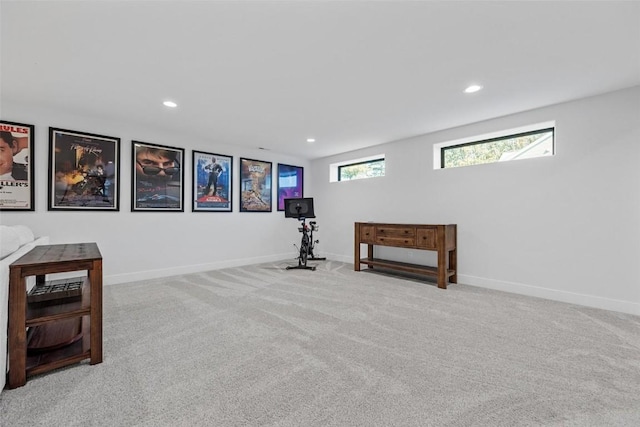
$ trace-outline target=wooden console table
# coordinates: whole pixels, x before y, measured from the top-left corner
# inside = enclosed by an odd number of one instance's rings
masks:
[[[355,242],[354,271],[361,271],[361,264],[367,264],[369,269],[376,266],[437,277],[438,288],[446,289],[448,281],[452,283],[457,283],[457,228],[455,224],[441,225],[400,224],[372,223],[355,222]],[[414,264],[374,258],[374,245],[413,249],[437,251],[437,267]],[[360,258],[360,244],[367,244],[367,258]]]
[[[85,359],[90,359],[90,365],[102,363],[102,256],[95,242],[75,244],[45,245],[36,247],[10,265],[9,306],[8,333],[9,369],[7,385],[10,389],[22,386],[26,383],[27,376],[35,375],[75,363]],[[36,276],[36,286],[45,284],[45,274],[87,270],[88,276],[83,279],[83,288],[81,297],[55,300],[44,303],[27,303],[26,280],[29,276]],[[31,352],[27,349],[36,348],[36,352]]]

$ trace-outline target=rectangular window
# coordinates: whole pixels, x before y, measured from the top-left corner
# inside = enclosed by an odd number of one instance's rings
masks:
[[[554,124],[545,126],[546,127],[498,136],[473,140],[465,142],[446,144],[437,144],[440,151],[440,168],[449,168],[523,159],[555,155],[554,138]]]
[[[345,181],[350,180],[385,176],[385,158],[378,158],[370,160],[356,163],[351,163],[338,166],[338,181]]]

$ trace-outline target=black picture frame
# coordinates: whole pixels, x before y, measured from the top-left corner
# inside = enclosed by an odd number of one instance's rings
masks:
[[[4,157],[1,163],[6,166],[0,168],[0,211],[35,211],[34,182],[34,125],[2,120],[0,120],[1,139],[0,144],[0,156]]]
[[[284,211],[285,207],[284,200],[290,198],[303,198],[304,188],[304,168],[302,167],[278,163],[277,188],[277,211]]]
[[[120,138],[86,132],[49,127],[48,211],[119,211],[120,177]]]
[[[184,164],[185,150],[182,148],[150,143],[139,141],[132,141],[131,212],[184,212]]]
[[[245,158],[240,158],[240,172],[239,176],[240,184],[240,212],[272,212],[272,162]]]
[[[192,150],[192,212],[232,212],[233,198],[232,184],[233,180],[233,156]]]

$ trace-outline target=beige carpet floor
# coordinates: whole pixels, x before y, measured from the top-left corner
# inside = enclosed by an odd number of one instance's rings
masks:
[[[104,363],[97,365],[80,364],[31,378],[24,387],[0,393],[0,425],[4,427],[35,426],[520,426],[640,426],[640,317],[461,285],[451,285],[443,291],[431,283],[368,272],[354,272],[350,264],[327,261],[318,263],[317,271],[285,270],[286,262],[249,266],[111,286],[104,288]]]

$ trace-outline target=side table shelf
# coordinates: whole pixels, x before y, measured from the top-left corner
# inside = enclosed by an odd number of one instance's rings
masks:
[[[90,323],[87,315],[83,317],[76,319],[69,319],[47,324],[33,328],[34,332],[28,335],[28,345],[32,345],[33,342],[41,337],[45,341],[53,335],[55,344],[49,347],[38,348],[34,350],[28,349],[25,365],[26,377],[42,373],[78,362],[91,357],[90,346]],[[68,342],[58,340],[61,337],[68,337]],[[55,326],[61,324],[60,329],[56,329]]]
[[[7,381],[8,388],[15,388],[24,385],[28,376],[39,374],[88,359],[92,365],[102,362],[102,257],[95,242],[75,244],[51,245],[38,246],[10,265],[9,312],[9,371]],[[36,286],[45,284],[45,274],[68,272],[87,271],[88,276],[76,280],[83,280],[81,295],[59,299],[27,303],[26,277],[36,276]]]
[[[91,306],[91,287],[87,277],[81,278],[84,282],[82,288],[82,296],[77,298],[67,298],[42,302],[27,303],[26,322],[26,327],[36,326],[53,321],[71,317],[78,317],[86,314],[90,314]]]

